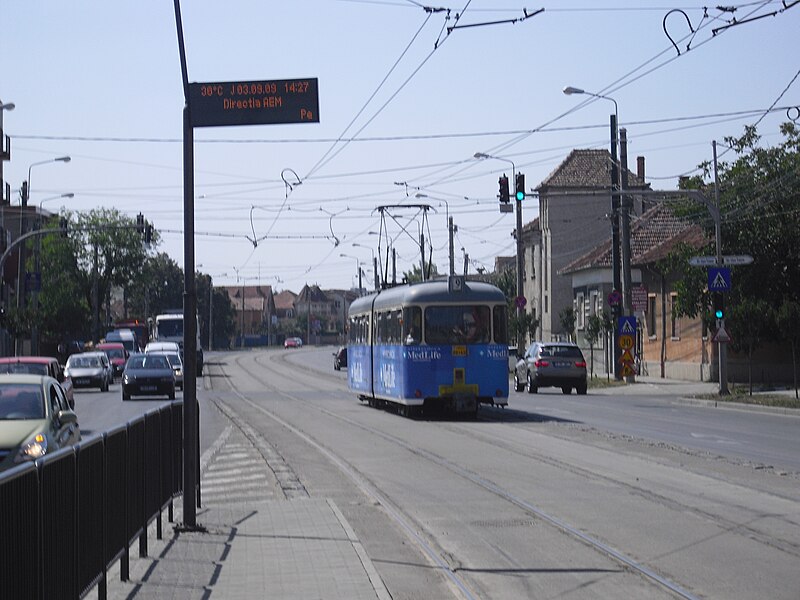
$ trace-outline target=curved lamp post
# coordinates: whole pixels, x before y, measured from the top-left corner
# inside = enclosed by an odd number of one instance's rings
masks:
[[[36,166],[57,162],[70,162],[71,158],[69,155],[43,161],[36,162],[29,165],[28,172],[28,179],[23,182],[21,199],[20,222],[20,236],[24,235],[26,228],[26,209],[30,195],[30,185],[32,168]],[[25,265],[26,243],[22,243],[19,249],[19,256],[17,290],[17,305],[20,310],[24,306],[25,292],[25,276],[24,269]],[[38,353],[38,327],[31,327],[31,351],[34,355]],[[17,356],[22,354],[22,340],[17,338],[16,351]],[[38,290],[34,290],[34,302],[38,302]]]

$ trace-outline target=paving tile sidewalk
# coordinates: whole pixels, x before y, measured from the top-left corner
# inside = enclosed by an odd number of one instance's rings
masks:
[[[120,582],[118,572],[109,574],[108,598],[179,599],[213,598],[236,599],[268,598],[291,599],[390,599],[389,595],[375,569],[352,529],[334,503],[325,499],[303,498],[299,499],[249,502],[226,506],[214,506],[198,510],[197,521],[206,531],[178,532],[166,523],[163,541],[152,540],[150,558],[131,557],[130,581]]]

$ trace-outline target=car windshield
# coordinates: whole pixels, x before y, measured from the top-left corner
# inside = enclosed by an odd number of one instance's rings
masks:
[[[68,366],[72,368],[99,368],[101,365],[99,357],[93,356],[89,357],[85,356],[71,356],[68,361]]]
[[[129,359],[127,366],[128,369],[171,369],[166,357],[162,355],[145,354],[143,355],[137,355]]]
[[[163,320],[159,320],[157,324],[158,334],[161,337],[168,337],[183,336],[183,319],[165,319]]]
[[[24,373],[40,375],[47,375],[47,365],[43,364],[33,363],[13,362],[15,363],[10,363],[0,364],[0,373]]]
[[[110,358],[124,358],[124,353],[122,349],[116,348],[112,348],[110,349],[105,349],[105,351],[109,357]]]
[[[0,384],[0,420],[16,420],[39,419],[44,418],[44,404],[41,386],[34,384],[5,384]]]

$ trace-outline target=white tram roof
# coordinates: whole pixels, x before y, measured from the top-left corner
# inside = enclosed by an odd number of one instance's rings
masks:
[[[457,292],[450,292],[447,279],[400,285],[358,298],[350,304],[350,313],[366,311],[372,308],[377,309],[409,304],[452,303],[459,304],[506,303],[506,298],[502,291],[494,285],[478,281],[464,281],[462,290]]]

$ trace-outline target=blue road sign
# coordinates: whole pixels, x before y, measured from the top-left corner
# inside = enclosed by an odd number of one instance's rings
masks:
[[[618,319],[618,335],[630,335],[632,336],[636,334],[637,327],[636,316],[620,316]]]
[[[708,272],[708,289],[712,292],[728,292],[731,288],[731,273],[729,268],[723,267],[709,267]]]

